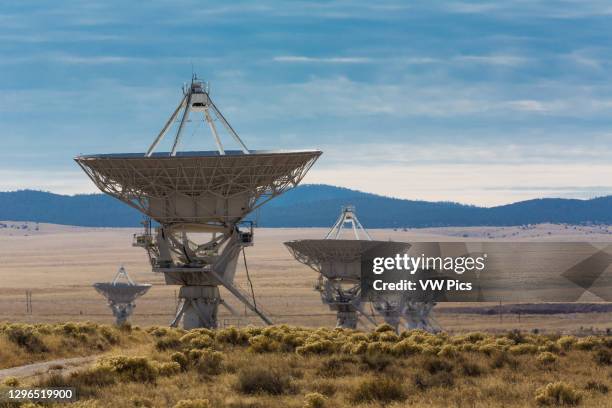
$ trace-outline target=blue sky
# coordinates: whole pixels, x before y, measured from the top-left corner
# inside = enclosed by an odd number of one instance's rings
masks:
[[[215,102],[250,148],[319,148],[325,153],[305,181],[338,185],[399,197],[490,205],[546,196],[587,198],[612,193],[612,4],[608,1],[582,0],[551,1],[515,0],[481,2],[453,1],[369,1],[295,2],[265,0],[254,2],[148,1],[139,6],[124,1],[5,1],[0,7],[0,190],[34,188],[69,194],[96,191],[71,158],[80,153],[144,151],[181,98],[181,85],[190,78],[193,66],[198,75],[210,82]],[[184,148],[211,149],[215,145],[205,128],[187,132]]]

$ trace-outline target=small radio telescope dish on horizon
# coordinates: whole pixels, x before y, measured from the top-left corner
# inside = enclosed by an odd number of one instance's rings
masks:
[[[137,284],[130,278],[123,266],[121,266],[115,277],[111,282],[98,283],[92,284],[96,291],[106,298],[116,320],[117,325],[123,325],[132,314],[136,306],[134,301],[148,292],[152,285],[148,284]],[[122,277],[125,281],[121,281]]]
[[[374,319],[363,311],[360,298],[361,268],[363,258],[368,252],[383,250],[387,252],[404,253],[410,248],[410,244],[402,242],[383,241],[373,240],[357,218],[354,206],[344,206],[336,222],[323,239],[310,239],[290,241],[284,243],[296,260],[308,266],[320,274],[315,289],[320,292],[322,301],[337,313],[337,327],[356,329],[359,314],[375,326]],[[378,310],[387,323],[391,324],[397,330],[399,323],[400,306],[393,308],[390,302],[387,307]],[[343,233],[350,229],[354,238],[342,239]]]
[[[180,306],[171,326],[176,326],[181,319],[185,329],[202,327],[217,328],[217,311],[220,304],[235,312],[221,297],[218,286],[223,286],[267,324],[272,323],[255,300],[254,294],[242,290],[234,281],[238,257],[245,247],[253,245],[253,227],[251,223],[245,231],[239,228],[245,216],[273,198],[298,185],[322,152],[317,150],[284,151],[280,150],[249,150],[210,98],[208,87],[194,75],[190,85],[183,88],[183,98],[145,153],[102,154],[77,156],[75,160],[100,190],[135,208],[147,217],[143,234],[134,237],[134,244],[146,250],[154,272],[164,273],[166,284],[181,285],[179,293]],[[192,114],[198,114],[207,123],[217,147],[215,151],[178,151],[185,128]],[[170,152],[154,153],[157,147],[176,121],[178,126]],[[220,123],[241,150],[227,150],[223,144],[215,123]],[[152,227],[150,219],[157,222],[160,226]]]

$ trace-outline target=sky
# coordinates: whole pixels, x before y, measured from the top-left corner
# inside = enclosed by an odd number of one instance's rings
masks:
[[[194,72],[210,83],[211,97],[250,149],[319,149],[325,152],[303,182],[332,184],[394,197],[435,201],[450,201],[489,206],[542,197],[592,198],[612,193],[612,3],[603,0],[407,1],[252,1],[214,2],[185,0],[136,2],[114,1],[18,1],[2,1],[0,12],[0,192],[28,188],[67,194],[96,192],[95,187],[71,159],[79,154],[145,151],[181,99],[181,87]],[[211,150],[215,144],[203,123],[193,120],[181,147],[186,150]],[[160,150],[169,149],[170,136]],[[226,148],[236,148],[229,139]]]

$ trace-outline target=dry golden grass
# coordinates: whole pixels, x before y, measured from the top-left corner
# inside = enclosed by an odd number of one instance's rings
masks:
[[[135,326],[167,325],[172,320],[176,305],[175,297],[178,287],[165,285],[162,275],[152,273],[144,249],[131,247],[132,235],[141,231],[135,228],[85,228],[40,224],[38,231],[15,229],[0,229],[0,321],[36,323],[74,321],[93,321],[101,323],[112,323],[114,319],[104,299],[91,288],[92,283],[111,280],[121,263],[135,280],[154,284],[153,288],[137,302],[137,308],[131,320]],[[259,303],[267,310],[275,323],[315,327],[335,325],[335,314],[322,304],[319,294],[312,289],[317,276],[314,271],[294,260],[282,243],[287,240],[323,237],[328,230],[323,228],[273,229],[258,228],[255,232],[255,246],[246,250],[249,268]],[[530,241],[586,241],[597,242],[612,241],[611,227],[601,226],[536,225],[527,228],[515,227],[486,227],[410,229],[406,231],[370,230],[371,237],[382,240],[433,241],[497,240]],[[508,331],[514,328],[572,332],[583,326],[606,330],[612,324],[612,313],[504,316],[502,321],[496,316],[437,313],[436,318],[445,330],[454,331],[496,329]],[[236,325],[236,318],[221,307],[219,315],[219,325]],[[244,312],[245,308],[230,294],[221,289],[225,300],[238,311]],[[26,314],[24,290],[32,290],[33,314]],[[245,271],[241,262],[236,274],[237,282],[246,287]],[[249,313],[243,320],[252,324],[261,324],[259,319]],[[595,300],[584,297],[581,301]]]
[[[397,335],[384,325],[369,333],[338,329],[311,329],[286,326],[235,328],[215,330],[200,329],[189,331],[156,326],[137,333],[146,339],[138,350],[124,355],[106,356],[90,367],[67,375],[52,374],[35,380],[34,386],[71,386],[77,389],[80,401],[68,407],[253,407],[314,408],[359,406],[364,407],[509,407],[564,406],[601,407],[612,406],[612,398],[609,389],[612,378],[612,338],[594,336],[581,338],[513,332],[504,334],[468,333],[459,335],[431,334],[420,331],[407,331]]]
[[[147,333],[127,325],[120,328],[111,326],[87,322],[85,323],[46,324],[37,324],[33,325],[14,323],[0,324],[0,369],[23,365],[39,361],[45,361],[68,357],[85,356],[107,352],[114,349],[125,349],[150,341]]]

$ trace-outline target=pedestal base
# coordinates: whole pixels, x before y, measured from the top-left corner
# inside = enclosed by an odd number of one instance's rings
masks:
[[[337,321],[336,328],[340,328],[355,329],[357,328],[358,319],[357,312],[353,310],[354,311],[337,311]]]
[[[183,303],[182,310],[178,312],[182,314],[183,324],[183,328],[187,330],[198,328],[203,328],[216,329],[218,324],[217,319],[218,306],[221,302],[218,286],[184,286],[180,288],[179,297]]]
[[[131,304],[125,304],[111,304],[111,308],[115,317],[115,323],[117,326],[121,326],[125,324],[133,312],[135,305]]]
[[[436,332],[437,328],[432,322],[430,314],[436,303],[430,302],[409,302],[404,307],[402,314],[406,321],[406,329],[419,329],[431,332]]]

